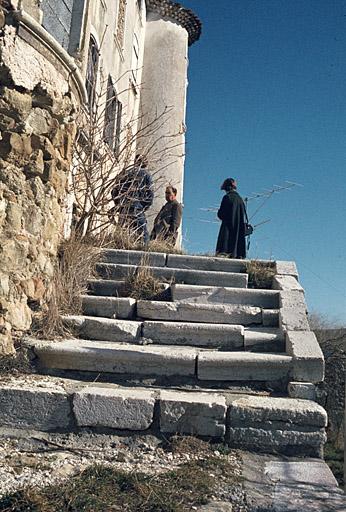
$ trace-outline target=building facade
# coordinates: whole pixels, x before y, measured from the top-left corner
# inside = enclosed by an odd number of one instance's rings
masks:
[[[124,127],[130,126],[134,134],[133,155],[137,152],[148,152],[151,170],[156,182],[155,199],[150,219],[164,203],[164,189],[167,184],[176,185],[182,198],[183,183],[188,46],[199,38],[202,26],[194,14],[180,5],[164,0],[1,0],[0,5],[0,316],[0,355],[13,352],[15,335],[26,331],[31,327],[33,313],[42,307],[49,298],[59,244],[70,221],[67,208],[73,158],[73,146],[77,131],[76,113],[82,109],[90,112],[102,91],[111,98],[104,113],[102,136],[115,153],[123,142]],[[155,130],[144,129],[155,124]]]

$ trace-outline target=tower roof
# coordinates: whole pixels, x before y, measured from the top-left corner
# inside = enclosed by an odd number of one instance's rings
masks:
[[[159,13],[162,17],[168,17],[174,19],[178,23],[185,28],[188,33],[189,39],[189,45],[191,45],[200,38],[202,27],[201,21],[193,11],[182,6],[181,4],[172,2],[169,0],[146,0],[147,10]]]

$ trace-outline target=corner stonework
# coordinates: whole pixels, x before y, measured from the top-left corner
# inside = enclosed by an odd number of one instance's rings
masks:
[[[74,116],[80,102],[80,98],[69,71],[58,53],[42,35],[43,30],[34,19],[22,11],[14,11],[8,1],[8,9],[0,8],[0,262],[0,354],[13,353],[13,335],[28,330],[31,324],[33,311],[44,304],[53,274],[58,245],[63,231],[68,178],[72,155],[72,148],[76,130]]]

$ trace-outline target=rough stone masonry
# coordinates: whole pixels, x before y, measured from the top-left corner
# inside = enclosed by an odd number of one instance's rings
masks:
[[[78,103],[78,95],[70,72],[47,41],[41,39],[33,26],[28,27],[23,19],[18,18],[18,12],[11,8],[11,2],[6,2],[8,9],[0,8],[0,262],[0,354],[10,354],[13,350],[13,334],[30,328],[32,311],[43,303],[49,292],[49,286],[53,273],[59,238],[62,231],[67,190],[67,181],[75,132],[74,112]]]

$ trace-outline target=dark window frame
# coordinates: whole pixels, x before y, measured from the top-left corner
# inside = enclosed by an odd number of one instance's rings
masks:
[[[91,34],[89,42],[88,57],[86,76],[86,87],[88,99],[88,104],[91,112],[93,108],[95,103],[97,81],[99,62],[99,49],[95,39]]]
[[[119,100],[111,77],[109,75],[107,86],[107,92],[105,109],[104,128],[103,135],[104,141],[116,155],[119,153],[120,145],[121,126],[122,116],[122,104]]]

